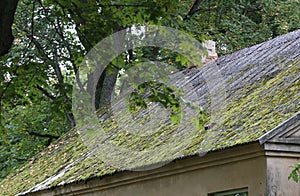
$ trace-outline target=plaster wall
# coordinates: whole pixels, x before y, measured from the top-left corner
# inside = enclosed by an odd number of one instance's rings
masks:
[[[291,180],[288,180],[288,176],[289,176],[292,170],[291,166],[300,161],[300,159],[299,158],[291,157],[283,157],[279,155],[281,154],[277,154],[277,156],[273,156],[267,157],[267,167],[268,165],[267,174],[267,195],[270,196],[300,196],[300,185]]]
[[[248,187],[249,195],[258,196],[265,196],[265,190],[266,179],[265,170],[265,160],[262,156],[258,158],[255,158],[217,166],[190,171],[185,173],[177,174],[165,177],[132,184],[124,186],[117,187],[113,189],[109,189],[102,192],[101,195],[113,196],[124,195],[124,196],[141,195],[174,195],[182,196],[185,195],[206,196],[210,193],[241,188]],[[97,193],[93,194],[97,196]]]

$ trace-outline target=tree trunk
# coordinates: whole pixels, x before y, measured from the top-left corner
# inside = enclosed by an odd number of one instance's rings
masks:
[[[110,102],[114,92],[114,87],[117,79],[118,73],[118,69],[114,67],[107,67],[103,72],[97,84],[95,94],[95,108],[96,110],[100,109],[105,106],[110,106]]]
[[[14,20],[14,16],[16,9],[18,1],[19,0],[0,0],[0,56],[2,56],[8,52],[12,45],[14,37],[13,38],[12,31],[11,27],[12,25]]]

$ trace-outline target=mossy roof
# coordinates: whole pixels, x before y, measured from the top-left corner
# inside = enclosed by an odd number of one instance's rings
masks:
[[[222,111],[222,129],[211,137],[209,130],[201,131],[193,137],[188,146],[180,154],[176,155],[178,158],[196,154],[206,145],[210,151],[222,149],[256,141],[263,135],[298,112],[300,107],[300,29],[290,33],[219,58],[214,62],[217,66],[226,82],[226,98],[222,101],[226,102],[226,110]],[[76,182],[85,181],[90,179],[114,174],[120,170],[108,165],[96,158],[78,136],[78,130],[74,129],[62,137],[55,143],[51,145],[28,163],[9,176],[0,183],[0,195],[7,195],[24,194]],[[213,110],[210,105],[209,91],[202,74],[210,69],[210,64],[206,64],[202,69],[185,70],[185,76],[192,78],[191,83],[195,89],[201,105],[209,110]],[[137,150],[158,144],[148,139],[141,139],[122,134],[115,134],[109,138],[116,141],[117,143],[133,150]],[[153,139],[160,138],[163,143],[163,137],[175,130],[171,128],[167,129],[162,128]],[[116,129],[112,121],[109,125],[111,130]]]

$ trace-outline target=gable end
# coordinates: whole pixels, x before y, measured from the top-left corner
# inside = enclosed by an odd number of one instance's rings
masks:
[[[298,111],[298,113],[289,119],[285,121],[261,137],[259,139],[260,144],[263,144],[267,142],[274,143],[285,143],[296,144],[300,144],[300,114]]]

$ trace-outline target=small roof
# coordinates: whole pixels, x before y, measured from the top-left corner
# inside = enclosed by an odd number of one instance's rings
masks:
[[[223,119],[222,126],[214,129],[218,131],[212,133],[214,122],[207,125],[209,129],[201,132],[193,137],[185,150],[175,155],[179,158],[197,154],[202,147],[207,147],[208,151],[220,150],[242,144],[258,141],[262,143],[274,139],[275,135],[281,134],[285,125],[284,121],[291,123],[299,122],[299,114],[295,114],[300,110],[300,30],[298,30],[219,58],[214,63],[222,75],[226,85],[226,96],[223,100],[226,105],[226,109],[220,113]],[[94,157],[93,153],[86,146],[78,136],[76,129],[66,134],[27,164],[5,179],[0,184],[0,192],[6,195],[17,194],[21,195],[71,183],[114,174],[120,170],[108,165]],[[197,102],[210,112],[215,110],[214,106],[210,106],[211,101],[208,86],[203,76],[211,69],[212,65],[211,62],[200,69],[188,69],[181,72],[188,80],[195,90],[198,98]],[[150,146],[155,145],[152,140],[138,140],[132,137],[126,140],[121,138],[127,135],[110,135],[110,139],[115,139],[119,144],[134,150],[140,149],[141,145]],[[165,129],[160,132],[158,137],[163,142],[163,136],[172,132],[170,127],[170,131]],[[112,130],[117,129],[112,126]],[[182,130],[178,134],[183,134]]]

